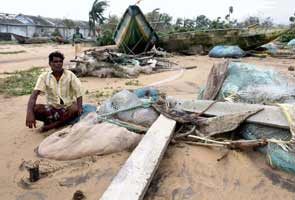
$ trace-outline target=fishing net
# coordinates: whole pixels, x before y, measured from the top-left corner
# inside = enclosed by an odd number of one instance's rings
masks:
[[[267,43],[269,44],[266,44],[262,46],[261,47],[266,49],[266,53],[267,52],[274,55],[275,54],[278,52],[278,48],[275,44],[271,43]]]
[[[130,150],[134,149],[139,142],[141,140],[142,136],[133,132],[129,131],[125,128],[112,124],[106,122],[100,123],[96,123],[96,119],[97,115],[95,112],[92,112],[79,122],[74,125],[73,127],[69,127],[55,133],[44,139],[39,146],[37,151],[39,156],[52,159],[59,160],[69,160],[78,159],[86,156],[99,155],[104,155],[122,151],[126,150]]]
[[[289,85],[281,75],[277,72],[273,70],[257,69],[255,65],[246,63],[231,62],[228,68],[227,76],[218,94],[217,99],[222,101],[227,100],[237,102],[252,103],[261,104],[282,103],[291,102],[295,100],[295,87]]]
[[[289,46],[295,46],[295,39],[293,39],[286,44]]]
[[[211,57],[218,58],[240,58],[245,56],[245,52],[238,46],[228,46],[218,45],[220,46],[216,46],[209,52],[209,56]]]
[[[146,127],[150,127],[153,123],[158,117],[159,116],[157,112],[142,101],[140,100],[136,94],[131,92],[127,90],[124,90],[118,93],[117,93],[109,99],[104,102],[101,106],[98,111],[98,114],[101,115],[111,113],[117,113],[113,116],[121,120],[127,122],[129,122]],[[117,112],[120,110],[125,110],[127,111]]]
[[[227,76],[218,94],[217,99],[223,101],[241,102],[248,103],[262,104],[285,103],[295,103],[295,87],[288,84],[286,80],[278,73],[272,70],[266,70],[258,69],[253,65],[245,63],[234,63],[229,64]],[[280,128],[269,127],[264,125],[252,124],[247,123],[242,126],[239,131],[244,138],[249,139],[260,139],[262,138],[273,139],[279,143],[269,143],[267,147],[263,148],[260,148],[260,151],[265,152],[267,155],[268,160],[271,166],[288,172],[295,173],[295,155],[293,151],[282,147],[285,146],[280,144],[280,141],[291,141],[292,137],[291,131]],[[293,118],[295,114],[292,114],[295,110],[294,106],[286,107],[284,114],[290,120],[288,120],[291,127],[293,126],[294,122]],[[294,143],[290,143],[291,149],[294,149]],[[199,97],[202,98],[202,90]]]

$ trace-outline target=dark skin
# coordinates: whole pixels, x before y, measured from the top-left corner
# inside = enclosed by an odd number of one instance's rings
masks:
[[[46,116],[50,116],[46,108],[46,105],[40,104],[36,104],[37,99],[39,95],[41,92],[38,90],[34,90],[32,94],[29,99],[27,110],[26,122],[26,126],[30,128],[36,128],[36,120],[44,121],[45,125],[41,128],[41,132],[47,131],[54,128],[57,128],[63,125],[67,122],[73,119],[78,116],[83,112],[82,105],[82,96],[77,98],[77,102],[67,108],[66,109],[65,113],[61,119],[59,121],[51,123],[50,124],[46,123]],[[52,70],[52,73],[58,82],[59,81],[63,73],[63,61],[61,58],[57,57],[53,57],[53,59],[49,64]]]

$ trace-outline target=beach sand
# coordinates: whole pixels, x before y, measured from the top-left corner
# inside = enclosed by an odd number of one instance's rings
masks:
[[[40,134],[37,129],[28,129],[25,125],[26,106],[29,96],[13,97],[7,97],[0,95],[0,123],[1,129],[0,152],[0,199],[19,200],[71,199],[76,190],[81,190],[88,199],[99,199],[131,152],[124,152],[103,156],[93,156],[73,161],[61,162],[38,158],[34,150],[46,136],[52,132]],[[295,185],[295,176],[270,168],[266,161],[266,155],[253,151],[230,151],[227,157],[218,162],[217,159],[226,154],[225,150],[179,144],[170,144],[149,189],[144,199],[153,200],[162,200],[166,199],[177,200],[210,199],[214,200],[225,199],[294,199]],[[160,86],[159,89],[171,96],[182,98],[196,98],[199,87],[205,84],[208,75],[213,64],[222,61],[222,59],[213,59],[206,56],[175,56],[169,59],[183,67],[192,66],[197,66],[196,69],[185,71],[182,77],[176,80]],[[58,50],[64,53],[66,57],[65,64],[69,64],[69,60],[74,57],[74,48],[70,45],[46,45],[0,45],[0,51],[17,51],[24,50],[25,52],[13,55],[0,55],[0,73],[28,69],[34,67],[46,67],[48,62],[47,57],[51,51]],[[178,74],[178,71],[157,74],[142,75],[138,78],[139,86],[126,86],[127,79],[115,79],[81,78],[83,87],[87,88],[88,94],[83,102],[98,104],[97,100],[101,100],[107,96],[94,97],[98,91],[109,94],[114,90],[137,88],[157,82]],[[274,69],[288,75],[293,80],[295,73],[288,71],[288,66],[295,65],[294,60],[267,58],[243,58],[242,61],[252,63]],[[28,173],[23,166],[23,162],[41,160],[40,169],[48,173],[34,184],[27,184]],[[43,102],[45,98],[40,98],[39,102]],[[42,123],[38,123],[39,128]]]

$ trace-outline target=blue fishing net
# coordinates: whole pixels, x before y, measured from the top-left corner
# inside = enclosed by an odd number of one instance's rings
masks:
[[[286,44],[289,46],[295,46],[295,39],[293,39]]]
[[[96,106],[88,104],[84,104],[86,105],[83,105],[83,110],[82,114],[69,122],[67,123],[70,125],[72,125],[80,121],[80,119],[84,118],[87,115],[91,112],[95,112],[97,108],[96,107]]]
[[[286,103],[295,102],[295,90],[294,86],[290,86],[281,75],[272,70],[267,70],[257,69],[255,65],[244,63],[230,63],[227,76],[219,93],[217,99],[222,101],[230,99],[235,102],[239,102],[260,104],[281,103]],[[240,129],[241,135],[246,139],[259,139],[263,138],[289,141],[292,135],[290,131],[285,129],[270,127],[263,125],[245,123]],[[267,147],[258,149],[266,154],[270,164],[274,167],[288,172],[295,173],[295,154],[290,151],[285,151],[280,145],[271,142]],[[202,97],[202,90],[201,92],[199,97]]]
[[[237,62],[233,62],[229,64],[228,73],[222,87],[219,92],[217,99],[223,101],[227,99],[232,97],[234,101],[239,102],[258,104],[285,103],[294,101],[295,93],[295,87],[289,86],[288,84],[280,74],[273,70],[258,69],[254,64],[243,63]]]
[[[245,52],[238,46],[230,46],[218,45],[220,46],[216,46],[209,52],[209,56],[211,57],[218,58],[240,58],[245,56]]]
[[[133,91],[133,93],[137,95],[138,98],[148,98],[146,99],[150,98],[154,101],[157,101],[159,98],[159,91],[156,89],[152,87],[143,87],[145,88],[140,88]]]
[[[273,43],[268,43],[270,44],[266,44],[262,46],[260,46],[266,49],[268,53],[275,54],[277,53],[278,49]]]

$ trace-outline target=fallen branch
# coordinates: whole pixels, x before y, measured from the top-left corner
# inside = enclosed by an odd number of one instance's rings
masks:
[[[206,143],[198,142],[200,141],[194,142],[196,141],[189,141],[197,145],[207,146],[211,146],[224,147],[230,149],[242,149],[255,147],[259,147],[264,146],[268,144],[268,141],[265,139],[249,140],[245,140],[227,141],[218,141],[203,137],[191,135],[187,136],[188,139],[194,139],[203,141]]]
[[[70,60],[70,62],[81,63],[85,64],[89,64],[90,63],[86,61],[76,60]]]
[[[175,110],[170,109],[165,106],[167,105],[162,102],[158,102],[158,104],[156,104],[152,105],[154,109],[158,112],[162,114],[168,118],[172,119],[180,123],[184,124],[188,123],[198,125],[199,121],[203,118],[199,117],[208,110],[215,102],[213,102],[207,107],[202,111],[200,113],[183,111]]]
[[[174,139],[177,139],[185,137],[192,134],[196,131],[196,126],[193,126],[193,128],[187,132],[182,134],[179,134],[174,137]]]
[[[218,147],[222,148],[225,146],[220,144],[215,144],[209,143],[211,144],[199,142],[187,141],[181,140],[178,142],[182,142],[186,144],[193,145],[201,146],[210,147]]]

